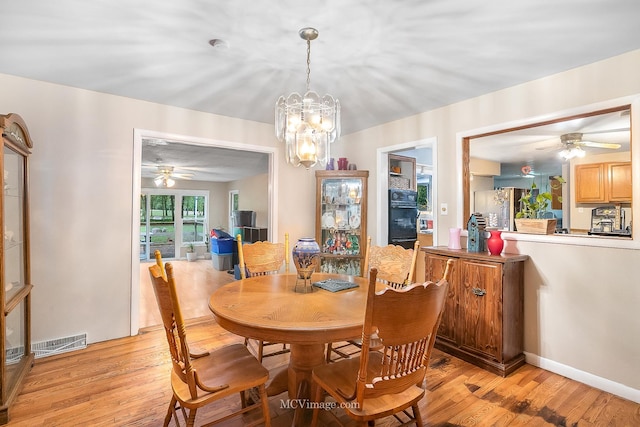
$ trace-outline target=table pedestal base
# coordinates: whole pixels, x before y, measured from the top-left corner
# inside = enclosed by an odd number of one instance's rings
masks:
[[[325,362],[325,346],[322,344],[311,344],[307,345],[295,344],[290,344],[291,351],[290,354],[290,360],[288,370],[288,386],[289,398],[294,399],[309,399],[313,396],[312,391],[312,370],[316,367],[323,365]]]

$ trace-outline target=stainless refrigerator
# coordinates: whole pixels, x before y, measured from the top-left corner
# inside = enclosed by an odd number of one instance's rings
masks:
[[[515,215],[520,211],[521,207],[520,199],[527,190],[525,189],[510,187],[507,187],[495,190],[474,191],[474,199],[473,212],[481,213],[484,218],[487,227],[495,227],[504,231],[514,231],[515,227]]]

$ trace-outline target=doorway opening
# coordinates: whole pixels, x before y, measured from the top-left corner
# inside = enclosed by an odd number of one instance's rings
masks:
[[[265,183],[265,191],[267,195],[267,226],[272,233],[277,233],[277,208],[274,203],[275,198],[277,170],[277,163],[275,159],[276,148],[178,135],[146,130],[134,129],[132,183],[133,187],[132,208],[132,246],[130,310],[130,335],[137,335],[140,328],[140,305],[141,301],[140,278],[141,249],[142,243],[141,210],[143,174],[143,141],[155,141],[159,144],[173,143],[181,148],[185,146],[196,146],[206,150],[211,149],[230,157],[226,157],[228,174],[236,172],[239,168],[233,159],[239,154],[245,162],[251,158],[255,158],[257,154],[264,158],[265,165],[264,170],[268,177]],[[228,191],[229,182],[234,182],[232,178],[225,177],[210,171],[212,186],[224,187],[225,195]],[[226,204],[227,198],[224,196],[216,198],[216,203],[221,206],[221,211],[225,218],[228,211]],[[183,228],[185,223],[177,221],[173,232],[178,233],[177,228]],[[193,173],[207,173],[202,166],[194,169]],[[184,185],[193,186],[195,176]],[[174,238],[174,242],[183,238],[181,234]],[[165,227],[165,233],[169,233],[169,227]],[[198,231],[203,232],[202,226],[209,227],[203,224]],[[144,248],[146,253],[151,249]],[[177,259],[179,254],[174,254]]]
[[[388,208],[389,178],[390,174],[389,165],[389,154],[400,154],[418,159],[427,158],[431,161],[422,160],[416,163],[420,166],[416,169],[418,187],[428,185],[430,194],[431,206],[437,206],[437,138],[433,137],[426,139],[378,148],[377,153],[377,192],[378,196],[376,209],[379,214],[376,231],[377,237],[377,245],[386,245],[388,241]],[[437,244],[437,238],[436,215],[430,220],[433,234],[433,244]]]

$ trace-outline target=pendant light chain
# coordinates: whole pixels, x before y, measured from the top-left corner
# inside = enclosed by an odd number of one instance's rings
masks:
[[[310,91],[310,47],[311,43],[310,39],[307,39],[307,73],[306,88],[307,92]]]

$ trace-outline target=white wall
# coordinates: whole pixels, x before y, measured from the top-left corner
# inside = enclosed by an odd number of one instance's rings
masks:
[[[573,240],[534,239],[524,240],[514,237],[506,244],[509,252],[528,254],[530,258],[525,268],[525,350],[529,361],[640,402],[640,338],[640,317],[637,313],[640,306],[640,266],[639,233],[635,230],[635,245],[629,243],[625,249],[597,246],[577,246]],[[614,58],[393,122],[344,137],[341,142],[360,167],[372,167],[377,147],[430,137],[438,139],[438,196],[436,206],[443,202],[448,204],[449,215],[440,215],[436,222],[443,240],[434,244],[446,245],[447,228],[462,225],[467,221],[462,216],[462,197],[460,140],[462,135],[478,134],[477,129],[494,128],[501,124],[516,123],[533,118],[549,117],[557,113],[618,98],[640,94],[640,50]],[[638,135],[634,132],[634,204],[637,215],[640,205],[640,173]],[[376,215],[369,214],[369,224],[375,223]],[[362,160],[360,153],[367,153],[367,158]],[[376,180],[376,173],[372,172],[371,180]]]
[[[256,227],[268,227],[268,174],[259,175],[239,181],[235,181],[229,184],[229,190],[239,190],[239,210],[250,210],[256,212]],[[280,239],[271,239],[277,241]]]
[[[32,202],[33,338],[34,342],[87,331],[90,343],[129,335],[131,273],[133,128],[264,146],[277,146],[271,125],[250,122],[60,86],[0,74],[0,112],[22,114],[35,141],[31,167]],[[640,400],[640,371],[636,366],[640,356],[640,317],[637,313],[640,302],[638,250],[564,245],[542,241],[512,240],[508,250],[531,255],[525,271],[525,348],[529,360],[602,380],[602,387]],[[449,214],[437,218],[438,234],[446,239],[448,227],[463,225],[461,199],[459,134],[483,127],[540,116],[624,96],[640,94],[640,50],[628,54],[349,135],[332,146],[332,157],[346,156],[361,169],[370,170],[368,230],[376,239],[376,149],[382,147],[437,137],[438,203],[448,202]],[[276,171],[275,212],[277,234],[289,231],[292,240],[314,234],[315,204],[315,173],[285,165],[282,150],[278,147]],[[640,207],[640,159],[634,156],[634,206]]]
[[[32,341],[37,342],[86,332],[90,343],[126,336],[130,334],[132,264],[132,225],[133,172],[133,140],[135,128],[235,143],[277,147],[275,174],[285,184],[275,189],[276,229],[289,229],[292,240],[314,233],[314,172],[284,166],[284,156],[274,135],[272,125],[244,121],[5,75],[0,75],[0,113],[19,113],[25,119],[34,142],[31,164],[31,187],[32,279],[34,284],[32,306]],[[287,196],[296,189],[297,199]],[[300,216],[300,206],[309,210]]]

